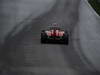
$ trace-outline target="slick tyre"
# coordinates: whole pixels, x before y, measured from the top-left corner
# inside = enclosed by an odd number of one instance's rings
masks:
[[[41,36],[41,43],[46,43],[46,36],[45,32],[42,31]]]
[[[68,46],[69,42],[69,36],[68,35],[64,35],[63,40],[64,44],[67,44]]]

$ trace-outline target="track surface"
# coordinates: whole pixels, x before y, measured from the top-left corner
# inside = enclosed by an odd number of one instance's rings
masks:
[[[80,59],[80,58],[77,53],[74,49],[73,44],[71,37],[73,29],[78,21],[78,10],[79,0],[57,0],[56,4],[53,7],[49,12],[44,14],[37,18],[32,20],[32,22],[31,22],[21,31],[16,36],[9,38],[6,42],[4,46],[3,52],[2,53],[4,57],[3,56],[3,61],[6,66],[5,68],[4,66],[4,70],[2,74],[3,75],[92,75],[85,66]],[[45,28],[49,25],[53,23],[56,22],[62,26],[60,27],[62,27],[69,30],[70,34],[70,42],[68,46],[67,45],[53,44],[41,44],[40,41],[40,36],[41,30]]]

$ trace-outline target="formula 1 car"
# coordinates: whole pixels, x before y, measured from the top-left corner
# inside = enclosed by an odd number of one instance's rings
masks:
[[[69,40],[69,35],[67,31],[63,30],[59,27],[55,25],[54,25],[50,27],[46,30],[42,30],[41,35],[41,43],[58,43],[67,44],[68,46]]]

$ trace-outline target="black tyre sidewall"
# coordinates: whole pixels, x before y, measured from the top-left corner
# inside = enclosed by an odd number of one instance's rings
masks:
[[[45,43],[46,41],[46,37],[47,37],[45,32],[42,32],[41,35],[41,43]]]
[[[69,43],[69,38],[68,34],[65,33],[63,37],[63,39],[64,43],[68,45]]]

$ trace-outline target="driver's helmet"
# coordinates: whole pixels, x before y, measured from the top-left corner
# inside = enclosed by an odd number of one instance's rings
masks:
[[[57,23],[53,23],[51,28],[54,29],[60,29]]]
[[[56,23],[51,24],[54,26],[58,26],[58,24]]]

